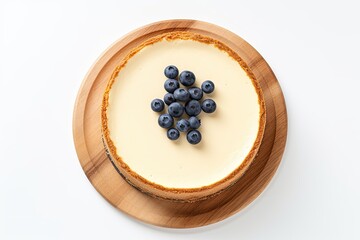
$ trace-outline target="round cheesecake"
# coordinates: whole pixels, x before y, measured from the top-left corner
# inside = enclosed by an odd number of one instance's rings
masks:
[[[102,107],[102,129],[105,146],[112,161],[123,177],[136,188],[153,196],[166,199],[182,201],[195,201],[215,195],[238,181],[251,164],[260,146],[265,126],[265,107],[261,89],[254,75],[238,54],[223,43],[210,37],[190,32],[170,32],[149,39],[130,51],[114,71],[105,90]],[[215,82],[215,92],[204,95],[203,99],[210,98],[216,102],[217,107],[215,112],[210,114],[200,113],[201,125],[199,129],[202,135],[201,143],[194,145],[188,143],[185,133],[181,133],[179,139],[172,141],[167,138],[167,130],[158,126],[159,113],[152,111],[150,104],[153,99],[158,98],[162,99],[166,92],[164,88],[164,68],[174,64],[180,71],[189,70],[197,76],[194,86],[201,87],[202,82],[209,80]]]

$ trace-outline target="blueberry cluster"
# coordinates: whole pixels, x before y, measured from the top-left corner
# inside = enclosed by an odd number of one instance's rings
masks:
[[[201,134],[197,129],[201,126],[201,121],[197,116],[203,111],[206,113],[213,113],[216,109],[216,103],[211,99],[205,99],[200,104],[200,101],[203,97],[204,93],[208,94],[214,92],[215,86],[213,82],[209,80],[204,81],[200,88],[193,86],[196,78],[193,72],[185,70],[179,74],[178,67],[171,65],[165,68],[164,73],[167,78],[164,84],[164,87],[167,92],[164,97],[164,100],[158,99],[154,99],[151,103],[152,110],[156,112],[162,112],[165,108],[165,104],[168,105],[167,112],[160,115],[158,119],[158,123],[160,127],[168,129],[167,136],[170,140],[177,140],[180,136],[180,132],[187,132],[187,139],[190,144],[198,144],[202,138]],[[175,124],[174,118],[178,119]],[[184,113],[186,113],[187,117],[184,117]]]

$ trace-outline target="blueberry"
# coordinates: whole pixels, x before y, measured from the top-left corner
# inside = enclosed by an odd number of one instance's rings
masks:
[[[190,124],[188,120],[184,119],[181,119],[177,122],[176,127],[179,131],[184,132],[188,131],[189,127],[190,129]]]
[[[174,91],[174,98],[177,100],[185,102],[189,100],[190,99],[190,95],[188,91],[187,90],[182,88],[179,88]]]
[[[195,80],[195,76],[193,72],[189,71],[184,71],[180,73],[179,79],[182,85],[183,84],[185,86],[190,86],[194,84]]]
[[[191,88],[188,90],[191,98],[195,100],[200,100],[203,96],[203,92],[200,88],[196,87],[192,87],[194,88]]]
[[[173,128],[170,128],[167,132],[167,137],[171,140],[177,140],[179,138],[180,134],[180,133],[177,129]]]
[[[173,117],[177,117],[177,118],[182,116],[184,112],[184,108],[183,105],[178,102],[174,102],[170,104],[168,108],[168,113]]]
[[[160,99],[154,99],[151,103],[151,107],[153,111],[158,112],[159,112],[163,111],[164,107],[164,102]]]
[[[197,130],[193,130],[189,131],[187,135],[187,139],[190,144],[197,144],[201,141],[202,137],[200,132]]]
[[[201,111],[201,107],[200,103],[196,100],[190,100],[190,101],[186,103],[185,109],[186,113],[190,116],[197,116]]]
[[[166,128],[170,128],[172,126],[174,122],[173,117],[168,114],[164,114],[160,115],[158,119],[158,124],[161,126],[159,127]]]
[[[164,70],[164,73],[167,78],[174,79],[178,76],[179,72],[177,67],[173,65],[171,65],[167,66]]]
[[[167,79],[164,84],[164,87],[167,92],[172,93],[178,88],[180,87],[180,85],[178,81],[174,79]]]
[[[204,112],[209,113],[213,113],[216,109],[216,103],[211,99],[207,99],[203,101],[201,107]]]
[[[171,93],[166,93],[164,97],[164,102],[168,105],[169,105],[174,102],[175,102],[175,99],[173,94]]]
[[[212,93],[214,91],[215,87],[214,83],[211,81],[209,80],[207,80],[203,82],[201,86],[201,87],[203,91],[203,92],[208,93]]]
[[[201,123],[201,122],[197,117],[193,116],[189,118],[190,127],[193,129],[198,129],[200,127]]]

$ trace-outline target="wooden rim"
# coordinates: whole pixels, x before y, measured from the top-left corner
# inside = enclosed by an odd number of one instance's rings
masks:
[[[82,167],[89,180],[100,194],[108,201],[118,209],[139,220],[152,224],[165,227],[182,228],[197,227],[217,222],[232,215],[245,207],[261,193],[275,173],[280,162],[285,147],[287,131],[287,119],[285,103],[281,89],[271,69],[258,52],[240,37],[220,27],[204,22],[192,20],[169,20],[151,24],[136,30],[125,36],[110,47],[96,62],[89,71],[80,88],[75,105],[73,120],[73,133],[76,150]],[[241,179],[231,187],[213,198],[191,203],[173,202],[154,198],[138,191],[127,183],[117,172],[108,158],[102,142],[100,111],[103,93],[110,77],[116,66],[127,53],[135,46],[141,42],[140,37],[146,36],[150,37],[172,31],[187,31],[206,35],[219,39],[241,56],[258,80],[263,91],[266,107],[267,119],[264,136],[257,156],[250,168],[245,173]]]

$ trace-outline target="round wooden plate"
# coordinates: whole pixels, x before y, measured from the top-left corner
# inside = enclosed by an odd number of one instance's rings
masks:
[[[287,132],[287,116],[284,98],[280,87],[274,74],[266,62],[256,50],[241,38],[228,30],[208,23],[192,20],[167,20],[147,25],[128,34],[111,46],[94,64],[83,81],[76,100],[73,118],[73,133],[76,150],[82,167],[87,177],[99,193],[112,205],[123,212],[139,220],[159,226],[175,228],[187,228],[203,226],[223,220],[244,208],[262,192],[273,176],[280,162],[285,147]],[[100,110],[103,94],[108,81],[115,67],[130,50],[148,38],[167,32],[180,30],[200,33],[221,41],[237,52],[252,70],[259,82],[264,93],[267,116],[267,121],[263,141],[257,156],[252,165],[236,184],[215,197],[205,200],[192,203],[182,203],[156,199],[141,192],[132,187],[121,177],[107,157],[102,140]]]

